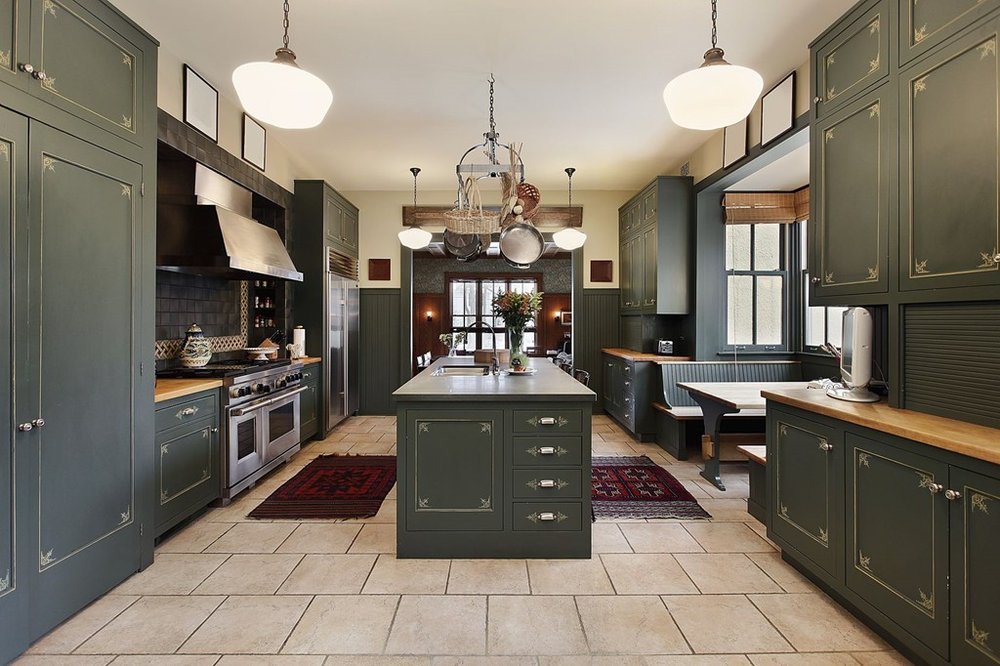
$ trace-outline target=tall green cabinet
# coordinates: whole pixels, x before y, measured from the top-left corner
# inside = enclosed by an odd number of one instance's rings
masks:
[[[156,43],[108,4],[96,0],[0,0],[0,219],[3,223],[4,297],[0,302],[5,355],[0,363],[0,379],[9,389],[0,411],[5,433],[0,440],[0,602],[0,663],[13,658],[31,642],[152,561],[153,495],[153,198],[144,196],[144,182],[155,182],[155,111]]]

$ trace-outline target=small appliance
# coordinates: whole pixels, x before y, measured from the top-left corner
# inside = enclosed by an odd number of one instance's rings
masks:
[[[672,355],[674,352],[674,344],[672,340],[661,339],[657,341],[657,353],[663,355]]]

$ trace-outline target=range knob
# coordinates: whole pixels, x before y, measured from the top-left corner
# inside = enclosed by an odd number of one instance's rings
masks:
[[[251,394],[252,390],[250,386],[245,386],[240,389],[240,395],[243,396],[247,396]]]
[[[252,389],[252,393],[262,393],[266,392],[267,388],[263,383],[259,383],[254,385]]]
[[[278,383],[278,387],[285,387],[287,383],[285,378],[281,378],[283,379],[278,380],[277,385]]]
[[[242,394],[241,389],[236,387],[232,387],[229,392],[230,397],[240,397]]]

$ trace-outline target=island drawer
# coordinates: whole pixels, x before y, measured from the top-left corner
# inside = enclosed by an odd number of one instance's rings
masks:
[[[577,499],[581,498],[582,482],[582,470],[578,468],[574,469],[561,469],[541,468],[539,469],[518,469],[513,472],[514,485],[512,494],[514,498],[522,499],[548,499],[552,498],[563,499]]]
[[[583,524],[583,508],[581,503],[521,502],[514,502],[513,507],[513,530],[518,531],[580,531]]]
[[[583,412],[579,410],[555,409],[536,409],[526,410],[514,409],[514,433],[550,434],[579,433],[583,432]]]
[[[513,437],[513,466],[550,466],[570,467],[582,464],[583,456],[583,442],[580,436],[562,437]]]
[[[169,406],[157,409],[155,416],[155,432],[161,432],[180,425],[191,423],[206,418],[217,418],[218,412],[218,390],[213,390],[208,394],[203,393],[195,395],[192,400],[173,404]]]

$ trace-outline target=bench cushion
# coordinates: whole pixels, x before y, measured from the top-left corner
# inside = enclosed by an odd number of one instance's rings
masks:
[[[662,375],[662,385],[664,401],[670,408],[690,407],[698,405],[687,391],[676,386],[678,382],[765,382],[802,381],[801,366],[798,361],[742,361],[738,362],[722,361],[708,361],[704,362],[679,362],[665,363],[660,366]]]
[[[653,405],[654,410],[661,412],[677,420],[700,420],[704,417],[700,406],[683,406],[671,408],[662,403],[654,402]],[[754,417],[758,418],[766,416],[766,410],[760,409],[746,409],[737,413],[724,415],[724,418],[739,418]]]

